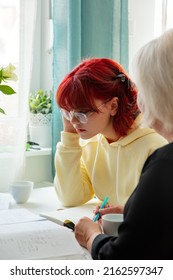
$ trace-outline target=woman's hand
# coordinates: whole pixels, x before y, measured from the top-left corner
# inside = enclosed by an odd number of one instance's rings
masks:
[[[71,123],[71,122],[66,119],[62,116],[64,131],[66,132],[73,133],[77,133],[76,130]]]
[[[99,211],[100,215],[101,216],[102,216],[106,214],[115,213],[117,213],[122,214],[124,211],[124,207],[121,205],[116,205],[118,206],[112,205],[107,204],[105,207],[106,208],[100,209],[99,206],[96,206],[95,210],[94,208],[94,212],[95,216]]]
[[[85,217],[81,219],[80,219],[78,223],[75,226],[75,236],[80,245],[81,245],[86,248],[91,252],[92,243],[96,236],[102,233],[101,227],[100,227],[99,223],[95,222],[94,222],[90,219],[86,217]]]

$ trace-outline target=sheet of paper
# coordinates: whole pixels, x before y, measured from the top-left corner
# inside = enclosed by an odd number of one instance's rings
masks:
[[[58,225],[49,221],[44,220],[30,223],[22,223],[17,225],[17,228],[15,224],[0,226],[0,260],[17,259],[80,259],[84,259],[88,258],[81,247],[76,240],[73,232],[66,228]]]
[[[11,195],[8,193],[0,193],[0,210],[5,210],[9,208],[10,203],[11,199]]]
[[[20,209],[15,209],[1,210],[0,213],[0,225],[13,224],[27,222],[33,221],[44,220],[38,215],[34,214],[28,210],[23,208],[18,208]]]
[[[52,211],[48,212],[40,213],[40,216],[44,217],[55,223],[60,224],[66,220],[70,220],[75,223],[81,218],[85,216],[86,216],[92,219],[94,215],[93,212],[94,207],[99,204],[98,200],[94,200],[89,203],[76,207],[72,207],[59,210]]]

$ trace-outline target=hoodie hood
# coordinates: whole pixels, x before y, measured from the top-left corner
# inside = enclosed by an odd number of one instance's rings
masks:
[[[132,132],[125,136],[119,139],[118,141],[110,143],[110,145],[115,146],[122,145],[120,146],[125,146],[137,140],[138,139],[147,135],[155,133],[155,130],[154,130],[150,128],[142,128],[140,127],[138,128]],[[104,137],[105,141],[108,141],[105,139]]]

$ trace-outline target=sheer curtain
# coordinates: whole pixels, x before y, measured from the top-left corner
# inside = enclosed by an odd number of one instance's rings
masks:
[[[20,69],[19,76],[19,82],[20,80],[19,87],[20,94],[19,107],[19,115],[24,116],[25,119],[27,117],[28,105],[28,95],[30,90],[31,80],[32,69],[33,59],[33,47],[36,27],[36,23],[37,9],[38,0],[21,0],[20,27],[21,28],[20,33],[20,57],[19,66],[20,64],[19,71]]]
[[[9,185],[12,181],[18,179],[22,178],[22,174],[25,162],[25,150],[27,131],[27,123],[28,101],[28,96],[30,88],[31,76],[32,65],[33,47],[33,42],[35,26],[37,6],[37,0],[20,0],[20,48],[19,75],[19,91],[17,94],[19,95],[18,102],[18,113],[16,117],[0,116],[0,192],[4,192],[8,191]]]
[[[127,70],[128,60],[128,0],[74,0],[53,0],[53,20],[54,32],[53,55],[53,92],[55,97],[57,87],[60,82],[67,73],[84,58],[96,56],[97,57],[107,57],[115,59],[121,63]],[[54,155],[57,141],[60,139],[60,132],[62,129],[61,115],[54,99],[53,106],[53,129],[52,156],[53,176],[54,174]]]

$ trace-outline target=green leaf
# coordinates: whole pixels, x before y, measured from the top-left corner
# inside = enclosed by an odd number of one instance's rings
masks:
[[[0,109],[0,113],[5,114],[5,112],[1,107]]]
[[[0,85],[0,91],[7,95],[11,95],[16,93],[10,86],[4,85]]]

